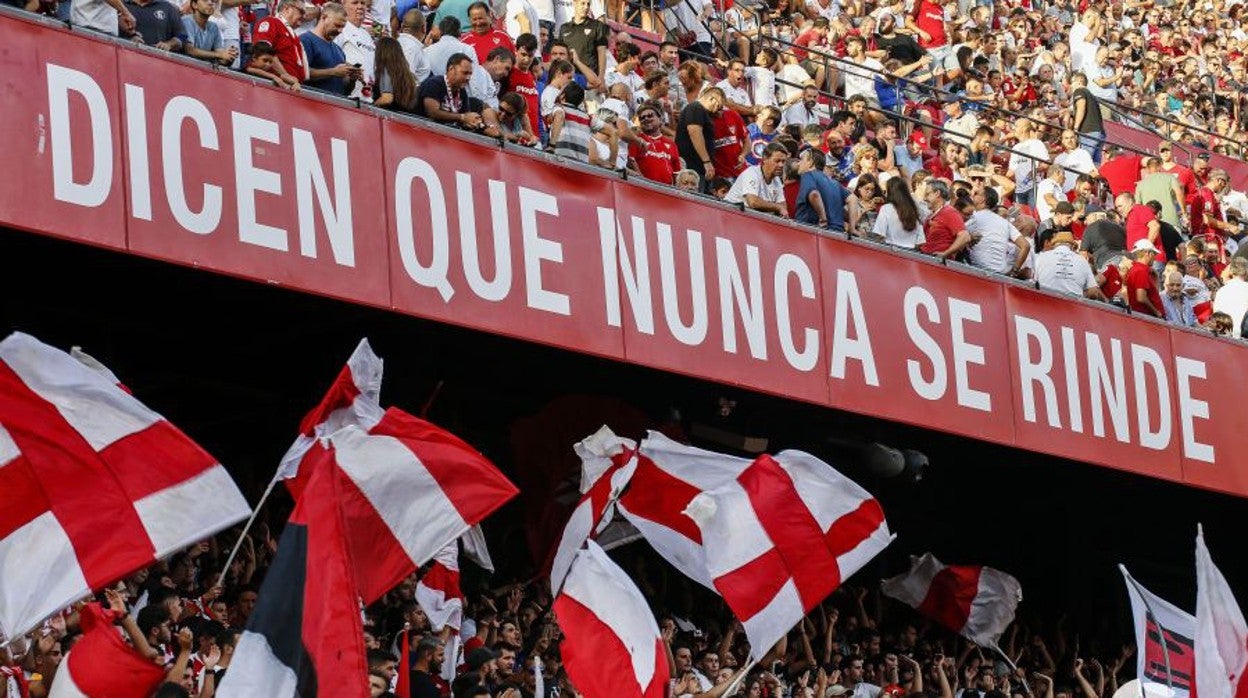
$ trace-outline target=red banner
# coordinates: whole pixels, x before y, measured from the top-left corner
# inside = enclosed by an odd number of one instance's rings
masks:
[[[5,92],[0,128],[14,136],[0,161],[14,176],[0,178],[0,223],[428,318],[965,436],[1248,496],[1248,467],[1235,451],[1248,422],[1234,390],[1243,345],[1123,315],[1112,308],[1048,295],[967,269],[833,238],[649,186],[549,161],[549,157],[434,129],[426,124],[295,95],[233,76],[1,15],[0,29],[14,47],[0,59],[10,75],[24,75]]]

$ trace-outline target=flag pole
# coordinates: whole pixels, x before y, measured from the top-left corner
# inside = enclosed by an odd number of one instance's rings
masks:
[[[1165,635],[1165,628],[1156,620],[1156,616],[1146,595],[1138,583],[1126,570],[1125,566],[1120,564],[1119,566],[1127,580],[1135,589],[1146,609],[1147,615],[1152,618],[1158,630],[1159,640],[1166,669],[1166,682],[1172,698],[1174,694],[1171,663],[1168,648],[1168,641]],[[1144,689],[1144,677],[1140,675],[1139,679],[1142,697],[1147,695]],[[1147,634],[1147,617],[1145,630]]]
[[[274,477],[268,485],[246,523],[231,551],[221,571],[215,586],[223,586],[225,578],[242,545],[243,542],[255,521],[260,510],[266,502],[274,489],[279,478]]]
[[[988,647],[995,651],[1006,663],[1015,676],[1018,672],[1018,668],[1013,660],[1000,648],[998,644],[994,643]],[[1025,680],[1020,683],[1027,694],[1031,694],[1032,692],[1031,688]]]
[[[730,697],[743,681],[750,671],[759,661],[754,658],[750,658],[747,662],[745,666],[738,670],[736,675],[725,690],[721,695]]]

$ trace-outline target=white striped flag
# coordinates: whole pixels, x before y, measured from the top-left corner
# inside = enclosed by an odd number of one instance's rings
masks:
[[[53,678],[48,698],[147,698],[165,678],[165,673],[161,666],[142,656],[125,642],[98,603],[84,605],[80,612],[80,619],[83,635],[61,661]]]
[[[283,481],[296,499],[306,481],[306,469],[302,468],[303,461],[319,457],[323,449],[319,439],[330,435],[344,427],[354,425],[366,431],[378,423],[384,413],[379,403],[384,363],[373,351],[365,337],[360,342],[317,406],[305,415],[300,424],[299,434],[282,459],[275,478]]]
[[[614,504],[630,480],[636,465],[635,454],[637,445],[632,440],[615,435],[605,424],[598,431],[575,445],[574,450],[582,461],[581,498],[565,526],[551,565],[550,579],[553,594],[557,594],[575,557],[585,541],[594,537],[609,524],[614,512]]]
[[[13,638],[26,632],[46,617],[90,593],[245,518],[251,509],[223,466],[168,421],[136,400],[106,375],[25,334],[15,333],[0,343],[0,579],[0,632]]]
[[[703,492],[715,489],[733,481],[750,465],[751,461],[679,444],[660,433],[651,431],[639,446],[634,469],[629,479],[629,487],[619,498],[616,507],[662,557],[688,577],[715,591],[715,586],[707,571],[706,557],[699,528],[684,512],[694,498]]]
[[[884,580],[881,586],[883,593],[911,606],[930,619],[984,647],[995,647],[1000,636],[1014,619],[1016,608],[1022,597],[1020,583],[1010,575],[989,567],[965,565],[945,565],[930,553],[911,559],[911,568],[907,573]]]
[[[565,636],[561,647],[562,659],[569,676],[579,693],[587,698],[665,698],[670,674],[660,632],[646,601],[631,579],[591,540],[575,557],[553,607]]]
[[[1205,543],[1202,531],[1198,530],[1196,542],[1197,597],[1196,616],[1196,635],[1194,645],[1196,694],[1202,698],[1245,698],[1248,694],[1248,624],[1225,578],[1213,562]]]
[[[453,434],[393,407],[367,432],[352,425],[334,432],[320,458],[329,461],[347,476],[342,495],[347,539],[355,561],[355,581],[366,605],[374,601],[516,495],[518,491],[488,459]]]
[[[1196,617],[1149,591],[1131,576],[1125,566],[1120,564],[1119,568],[1125,580],[1134,617],[1137,654],[1137,676],[1143,684],[1157,684],[1169,688],[1172,692],[1169,698],[1187,698],[1194,686],[1193,682],[1195,671],[1194,641],[1196,630]]]
[[[685,512],[700,528],[707,572],[715,587],[744,626],[754,660],[762,657],[805,615],[893,540],[879,504],[869,493],[819,459],[799,451],[784,451],[774,456],[762,455],[753,461],[731,482],[695,496]]]
[[[418,583],[415,590],[415,598],[425,613],[434,631],[439,633],[446,626],[458,631],[462,625],[464,600],[460,584],[460,572],[458,560],[458,542],[454,539],[435,554],[433,563]]]

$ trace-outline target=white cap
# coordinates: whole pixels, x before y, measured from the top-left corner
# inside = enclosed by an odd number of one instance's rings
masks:
[[[1153,245],[1151,241],[1146,238],[1144,238],[1135,243],[1132,248],[1132,252],[1151,251],[1149,252],[1160,253],[1159,249]]]

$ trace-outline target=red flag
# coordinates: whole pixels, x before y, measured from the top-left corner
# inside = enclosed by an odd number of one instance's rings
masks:
[[[458,631],[462,625],[464,599],[460,584],[460,571],[458,561],[458,542],[454,539],[436,554],[432,565],[418,583],[415,590],[415,598],[427,616],[433,630],[437,632],[448,626]]]
[[[553,607],[566,636],[560,650],[569,676],[585,698],[665,698],[670,674],[660,633],[651,611],[641,593],[625,573],[591,540],[576,555]]]
[[[0,633],[16,638],[43,619],[82,597],[245,518],[251,509],[224,468],[176,427],[120,388],[114,379],[29,336],[17,332],[0,343],[0,566],[16,570],[5,578],[0,599]]]
[[[307,474],[307,484],[281,536],[277,552],[260,589],[258,601],[242,635],[229,668],[216,694],[221,698],[312,698],[321,694],[338,698],[364,698],[368,696],[367,671],[359,597],[354,582],[342,510],[344,489],[349,485],[342,472],[321,460]]]
[[[1213,562],[1203,537],[1203,531],[1199,531],[1196,542],[1197,587],[1196,632],[1194,647],[1196,694],[1203,698],[1243,698],[1248,695],[1248,625],[1227,581]]]
[[[410,660],[409,631],[405,628],[400,635],[399,650],[398,675],[394,692],[397,698],[411,698],[410,693],[410,671],[411,671]]]
[[[985,647],[993,647],[1002,633],[1013,620],[1017,605],[1021,599],[1021,587],[1015,578],[1003,572],[988,567],[945,565],[928,553],[912,560],[911,568],[907,573],[885,580],[882,585],[882,592],[917,609],[925,616]]]
[[[102,609],[98,603],[89,603],[80,612],[81,625],[84,633],[63,660],[57,669],[48,698],[147,698],[166,677],[162,667],[145,658],[126,643],[112,625],[111,613]]]

